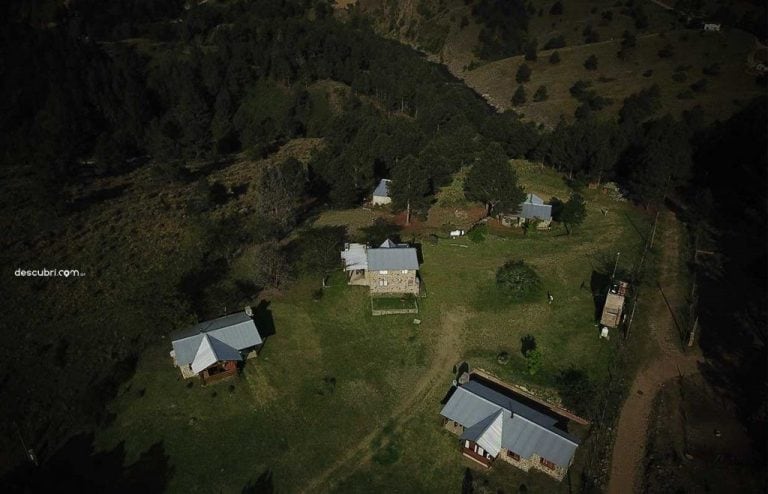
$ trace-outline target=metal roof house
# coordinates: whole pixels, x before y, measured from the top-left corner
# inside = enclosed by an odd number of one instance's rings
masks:
[[[385,205],[391,203],[390,188],[391,180],[387,179],[381,179],[379,183],[373,192],[372,197],[372,205]]]
[[[248,357],[255,356],[255,352],[264,342],[250,314],[250,308],[242,311],[209,321],[203,322],[187,329],[171,335],[173,350],[169,353],[185,379],[198,376],[206,383],[224,378],[236,374],[238,362],[242,362],[244,353]]]
[[[417,250],[406,244],[398,244],[387,238],[378,248],[370,248],[363,244],[346,244],[344,249],[341,253],[344,269],[347,274],[349,284],[369,286],[371,294],[419,294],[420,284],[417,274],[419,267]]]
[[[552,206],[544,203],[543,199],[533,193],[529,193],[524,201],[519,206],[519,210],[516,214],[510,215],[501,215],[500,220],[504,226],[521,226],[527,221],[537,221],[537,228],[542,229],[550,228],[552,218]]]
[[[513,398],[475,380],[471,380],[457,387],[441,411],[446,428],[460,436],[463,455],[487,467],[496,459],[500,458],[526,471],[533,467],[561,481],[571,464],[576,450],[579,445],[579,440],[556,426],[561,419],[540,412]]]

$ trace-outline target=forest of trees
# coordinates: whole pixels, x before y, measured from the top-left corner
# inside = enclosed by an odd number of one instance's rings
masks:
[[[485,204],[489,213],[513,208],[523,195],[507,158],[535,158],[563,172],[575,185],[588,180],[620,182],[644,206],[658,205],[684,188],[694,175],[693,158],[704,149],[700,114],[691,112],[681,119],[659,115],[659,88],[649,88],[624,100],[618,121],[599,119],[587,112],[581,119],[546,130],[520,121],[513,112],[495,113],[480,97],[412,49],[376,36],[365,19],[353,16],[344,23],[334,18],[327,0],[263,0],[193,5],[186,10],[180,1],[146,0],[46,2],[30,0],[0,7],[3,66],[0,119],[2,198],[7,218],[5,247],[24,248],[49,225],[26,218],[63,218],[67,213],[61,192],[64,185],[91,181],[94,177],[120,175],[144,166],[154,169],[166,180],[185,182],[196,179],[190,171],[196,164],[216,162],[241,151],[256,159],[268,156],[289,140],[300,137],[321,137],[323,143],[305,167],[291,159],[268,170],[257,185],[265,195],[257,210],[261,244],[245,254],[271,260],[255,277],[261,285],[280,286],[287,258],[302,271],[317,272],[338,259],[336,248],[344,233],[333,228],[309,232],[305,242],[280,243],[300,220],[302,206],[309,195],[315,204],[342,207],[358,204],[380,178],[393,178],[393,204],[396,209],[424,215],[438,189],[463,167],[470,167],[466,195]],[[38,412],[29,428],[43,431],[49,414],[65,412],[85,426],[97,422],[106,399],[118,383],[121,375],[106,367],[87,385],[97,394],[91,402],[74,401],[64,388],[58,397],[72,401],[49,412],[50,396],[29,395],[13,409],[3,410],[3,424],[12,424],[34,407]],[[527,14],[523,3],[482,0],[474,6],[474,16],[484,19],[485,59],[523,50]],[[308,87],[320,80],[333,80],[349,88],[339,111],[317,121]],[[198,286],[202,265],[219,266],[208,251],[191,261],[183,286]],[[201,181],[197,206],[190,197],[190,215],[205,216],[207,199],[217,194]],[[148,340],[137,337],[118,351],[127,361]],[[206,217],[207,236],[228,228]],[[21,364],[5,361],[1,376],[15,375]],[[20,304],[8,319],[30,324]],[[86,357],[109,349],[83,349]],[[180,287],[174,297],[192,297]],[[60,320],[59,329],[66,333],[68,321]]]

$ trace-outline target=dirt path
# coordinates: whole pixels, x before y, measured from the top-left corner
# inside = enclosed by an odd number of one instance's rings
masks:
[[[462,309],[443,313],[439,333],[431,336],[434,343],[430,346],[435,349],[427,368],[417,382],[395,407],[390,418],[387,422],[394,425],[395,430],[400,429],[407,418],[411,416],[414,410],[429,403],[424,397],[432,392],[436,383],[445,378],[446,374],[459,358],[460,338],[466,316]],[[370,445],[381,431],[377,429],[372,431],[358,443],[350,448],[330,466],[300,491],[306,493],[326,492],[338,481],[348,476],[370,460],[374,452]]]
[[[681,351],[676,323],[669,307],[677,307],[685,298],[678,276],[678,270],[681,227],[671,212],[665,211],[660,218],[663,233],[661,240],[662,251],[659,267],[658,290],[645,290],[648,304],[646,309],[651,315],[648,328],[656,352],[653,358],[637,375],[621,411],[613,452],[608,490],[608,494],[627,494],[640,491],[648,430],[653,401],[661,385],[677,376],[698,373],[698,362],[701,358],[697,351],[686,354]],[[636,331],[647,329],[636,325]]]

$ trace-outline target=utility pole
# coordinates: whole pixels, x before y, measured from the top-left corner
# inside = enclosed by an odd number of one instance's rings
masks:
[[[611,278],[611,282],[615,281],[614,280],[617,269],[620,253],[621,252],[617,251],[615,263],[613,271]]]
[[[659,215],[659,211],[657,210],[652,230],[650,241],[649,248],[653,248],[653,244],[654,242],[657,225]]]

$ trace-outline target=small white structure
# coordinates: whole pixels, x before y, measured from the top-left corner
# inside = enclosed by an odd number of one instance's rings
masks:
[[[387,179],[382,179],[377,186],[374,191],[372,197],[372,205],[385,205],[391,203],[391,199],[389,189],[391,180]]]
[[[605,338],[603,339],[609,340],[609,328],[604,326],[601,328],[600,338]]]
[[[705,23],[703,26],[704,31],[713,32],[719,32],[721,29],[721,24],[717,23]]]
[[[449,234],[452,239],[455,238],[457,238],[465,235],[465,231],[463,230],[454,230],[449,233]]]

